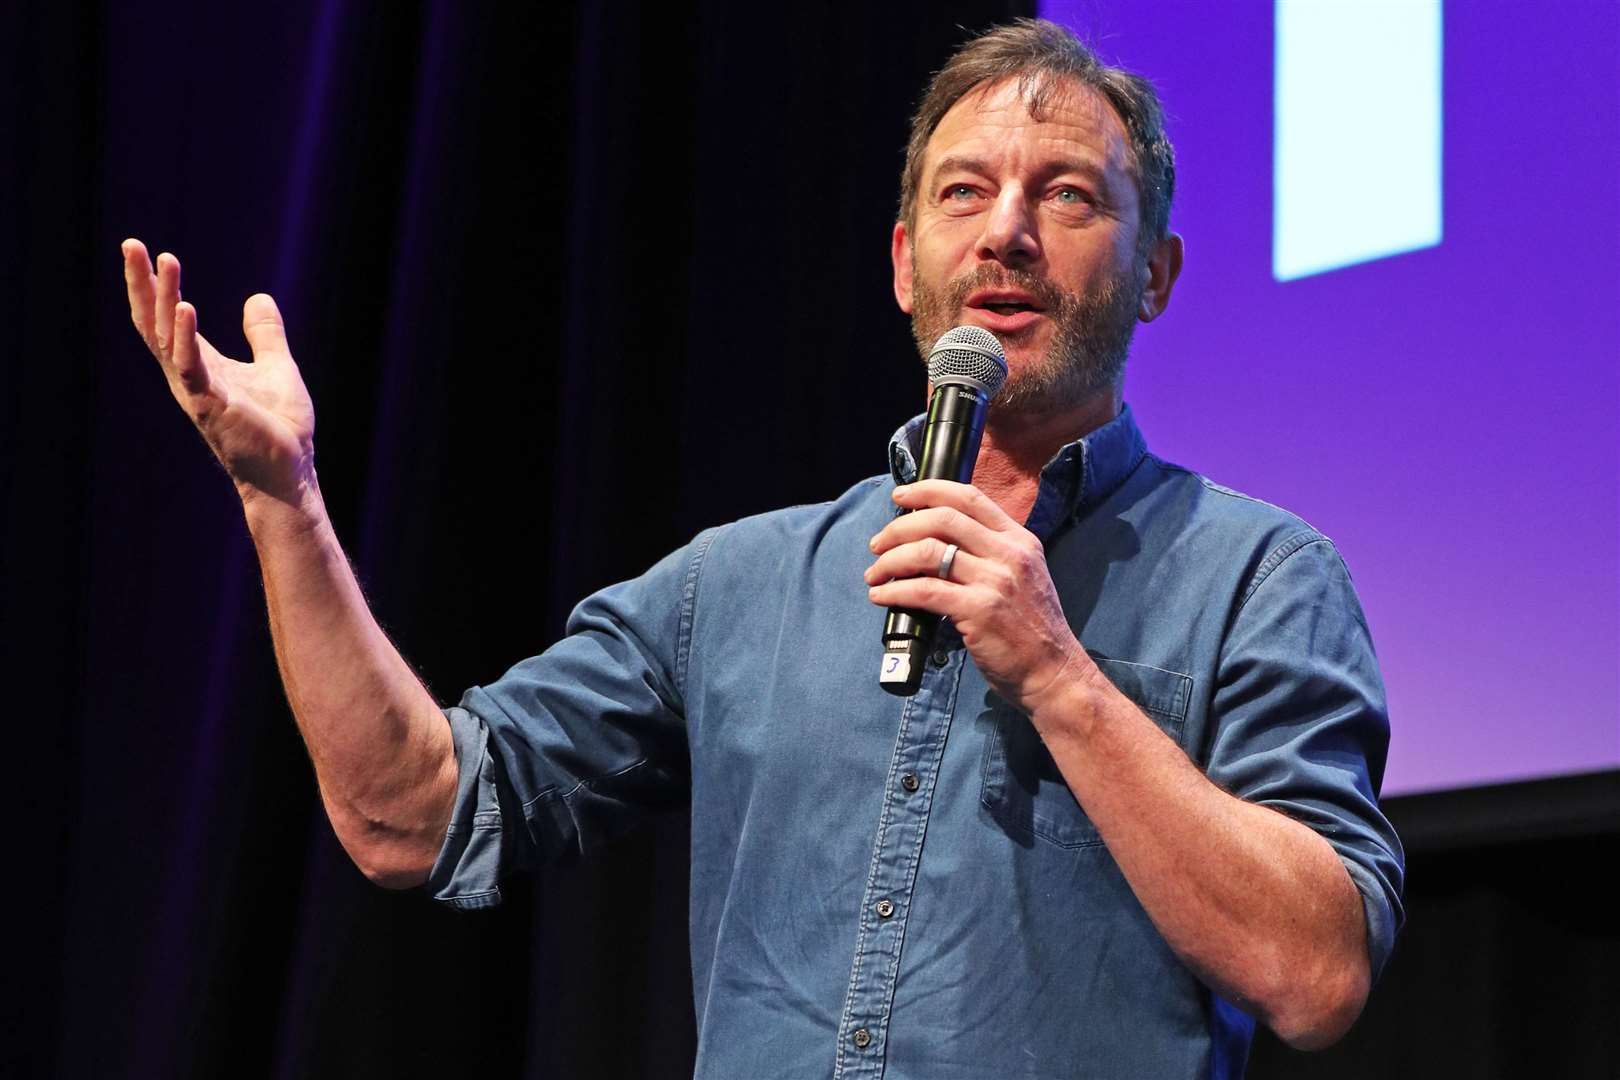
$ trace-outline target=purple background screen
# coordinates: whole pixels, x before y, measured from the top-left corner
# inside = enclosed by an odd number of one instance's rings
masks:
[[[1301,515],[1336,541],[1354,574],[1384,667],[1394,730],[1385,794],[1620,767],[1620,182],[1620,6],[1606,0],[1572,0],[1549,9],[1475,1],[1445,4],[1443,42],[1443,240],[1438,246],[1279,284],[1272,277],[1273,4],[1265,3],[1136,2],[1045,3],[1042,13],[1073,28],[1105,57],[1153,78],[1165,100],[1179,163],[1173,226],[1187,239],[1187,264],[1166,317],[1137,333],[1126,392],[1155,452]],[[1377,79],[1378,57],[1367,57],[1368,79]]]

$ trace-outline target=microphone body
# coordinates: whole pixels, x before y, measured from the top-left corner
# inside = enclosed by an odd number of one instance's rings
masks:
[[[945,333],[932,349],[929,368],[932,391],[924,431],[917,479],[945,479],[963,483],[971,483],[990,401],[1007,374],[1000,342],[981,328],[963,326]],[[891,607],[886,616],[882,639],[884,649],[879,681],[884,690],[903,697],[917,692],[939,622],[937,614]]]

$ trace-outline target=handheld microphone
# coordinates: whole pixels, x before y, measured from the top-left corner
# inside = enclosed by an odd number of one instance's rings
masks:
[[[941,335],[931,351],[928,368],[932,392],[924,431],[917,479],[946,479],[970,484],[990,400],[1008,376],[1005,355],[1000,343],[990,332],[975,326],[958,326]],[[884,649],[879,680],[884,691],[907,697],[917,692],[940,618],[935,614],[891,607],[887,614],[882,637]]]

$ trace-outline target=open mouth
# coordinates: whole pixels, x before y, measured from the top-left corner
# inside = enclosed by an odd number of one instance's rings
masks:
[[[999,301],[982,302],[979,306],[985,309],[1004,315],[1008,315],[1022,312],[1039,310],[1029,303],[1010,301],[1005,302]]]

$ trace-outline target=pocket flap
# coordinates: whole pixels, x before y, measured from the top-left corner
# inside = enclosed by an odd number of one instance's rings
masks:
[[[1178,725],[1184,722],[1189,705],[1193,679],[1188,675],[1143,664],[1112,659],[1088,651],[1099,668],[1120,691],[1146,712]]]

